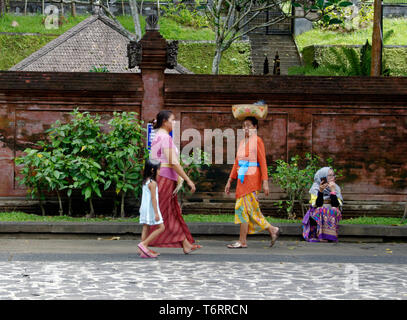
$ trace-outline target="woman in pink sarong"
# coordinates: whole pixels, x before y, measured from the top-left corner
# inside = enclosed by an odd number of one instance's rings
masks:
[[[172,131],[175,118],[174,114],[170,111],[163,110],[158,113],[154,128],[157,129],[154,139],[152,142],[150,158],[161,162],[161,167],[159,175],[157,178],[159,205],[162,215],[165,227],[165,231],[151,243],[149,245],[153,247],[176,247],[183,248],[183,252],[187,254],[202,247],[200,245],[194,244],[194,240],[182,216],[175,190],[180,176],[187,183],[191,190],[191,192],[195,192],[196,188],[192,180],[187,176],[179,162],[179,154],[178,150],[169,134]],[[150,227],[149,233],[154,231],[156,227]]]

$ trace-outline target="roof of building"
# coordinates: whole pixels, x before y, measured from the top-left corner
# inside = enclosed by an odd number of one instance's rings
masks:
[[[133,39],[134,35],[120,26],[113,20],[103,15],[95,14],[84,20],[60,36],[51,41],[40,49],[8,70],[13,71],[72,72],[87,72],[94,67],[101,68],[105,67],[110,72],[114,72],[118,73],[129,72],[135,73],[140,72],[139,68],[128,69],[127,44]],[[166,69],[164,73],[193,73],[179,64],[173,69]]]

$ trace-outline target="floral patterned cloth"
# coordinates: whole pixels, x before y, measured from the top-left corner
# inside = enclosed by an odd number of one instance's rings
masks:
[[[269,223],[262,214],[260,210],[259,203],[257,197],[258,191],[253,192],[241,197],[236,200],[235,209],[235,224],[248,223],[248,234],[253,234],[261,231],[270,227]]]
[[[338,236],[339,222],[342,217],[341,212],[338,208],[334,207],[316,207],[310,206],[310,208],[307,212],[302,222],[303,226],[303,236],[306,241],[311,242],[318,242],[321,240],[329,240],[337,242],[338,240]]]

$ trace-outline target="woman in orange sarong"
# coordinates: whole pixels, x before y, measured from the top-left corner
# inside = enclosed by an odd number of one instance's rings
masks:
[[[247,248],[247,234],[253,234],[267,229],[271,237],[271,242],[270,246],[273,246],[279,235],[279,228],[272,226],[264,217],[260,210],[258,198],[258,194],[262,187],[266,196],[269,196],[268,176],[267,167],[264,144],[262,139],[257,135],[258,121],[255,117],[248,117],[244,120],[243,127],[245,131],[245,137],[241,142],[238,149],[234,165],[225,188],[225,192],[229,195],[232,180],[237,179],[235,213],[235,224],[240,224],[240,234],[239,241],[227,246],[229,248]]]

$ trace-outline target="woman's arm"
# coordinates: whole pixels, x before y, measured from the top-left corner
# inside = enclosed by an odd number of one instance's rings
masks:
[[[268,170],[267,166],[265,149],[263,141],[259,138],[258,137],[257,153],[257,157],[259,164],[260,168],[261,178],[263,182],[263,190],[266,196],[270,195],[269,194],[268,174]]]
[[[334,182],[332,181],[329,182],[329,187],[331,191],[330,196],[331,202],[331,206],[334,207],[339,207],[340,204],[339,203],[338,199],[336,195],[336,186]]]
[[[323,195],[323,193],[319,191],[318,190],[318,194],[315,205],[317,206],[315,207],[322,207],[324,202]]]
[[[237,158],[236,158],[230,174],[227,182],[225,188],[225,192],[226,194],[230,194],[230,191],[232,180],[236,180],[237,178],[237,174],[238,162]]]
[[[340,205],[340,204],[336,195],[335,193],[335,195],[331,193],[330,196],[331,202],[331,206],[334,207],[339,207]]]
[[[164,153],[169,162],[178,175],[185,180],[190,187],[191,188],[191,192],[195,192],[196,188],[194,184],[190,178],[187,175],[180,164],[177,156],[174,149],[172,148],[164,148]]]

